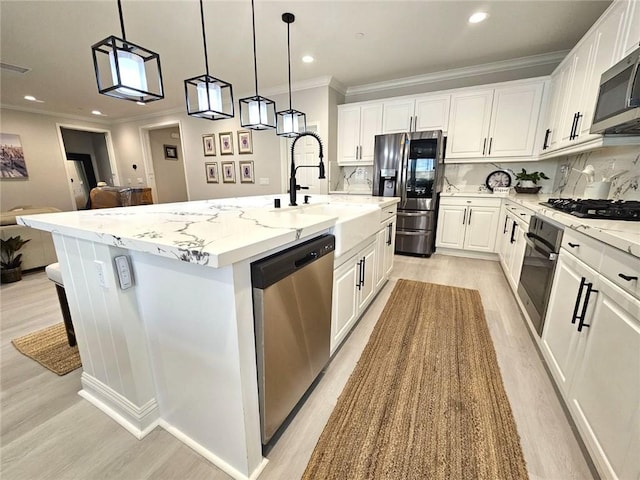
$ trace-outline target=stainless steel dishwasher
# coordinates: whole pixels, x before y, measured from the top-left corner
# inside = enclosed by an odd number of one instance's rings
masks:
[[[324,235],[251,264],[256,343],[259,399],[262,444],[266,444],[286,419],[329,360],[330,350],[332,293],[335,240],[334,235]]]

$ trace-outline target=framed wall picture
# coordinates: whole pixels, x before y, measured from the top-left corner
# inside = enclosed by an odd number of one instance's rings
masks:
[[[227,161],[225,162],[221,162],[222,167],[223,181],[225,183],[236,183],[235,172],[235,162],[231,161]]]
[[[225,132],[219,134],[220,146],[220,151],[221,155],[232,155],[234,152],[233,147],[233,143],[232,132]]]
[[[252,139],[251,131],[242,130],[237,131],[238,141],[238,148],[239,154],[250,154],[253,152]]]
[[[205,165],[206,173],[206,177],[207,183],[219,183],[218,166],[217,162],[206,162]]]
[[[253,161],[239,161],[240,179],[240,183],[255,183],[254,176],[254,168]]]
[[[168,159],[177,159],[178,157],[177,145],[169,145],[165,144],[164,146],[163,144],[165,158]]]
[[[216,154],[215,138],[215,134],[202,135],[204,157],[205,156],[215,156]]]
[[[28,175],[21,141],[19,136],[14,134],[0,133],[0,178],[5,179],[27,179]]]

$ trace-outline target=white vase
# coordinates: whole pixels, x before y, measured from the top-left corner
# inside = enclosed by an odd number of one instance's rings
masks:
[[[520,182],[520,186],[524,188],[532,188],[536,187],[536,185],[533,181],[529,180],[523,180],[521,181]]]

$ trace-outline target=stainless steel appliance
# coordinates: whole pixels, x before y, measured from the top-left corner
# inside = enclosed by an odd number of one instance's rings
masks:
[[[640,201],[578,199],[554,198],[550,198],[545,202],[541,202],[542,205],[550,207],[578,217],[586,218],[632,221],[640,221]]]
[[[602,74],[596,107],[590,133],[619,134],[640,134],[640,49],[637,49],[608,70]]]
[[[265,445],[282,424],[328,362],[330,354],[331,316],[335,236],[324,235],[251,264],[258,378],[259,403],[262,441]]]
[[[398,253],[429,256],[434,252],[436,219],[439,194],[442,189],[443,176],[444,146],[442,130],[408,133],[381,135],[375,137],[373,187],[373,196],[391,196],[402,197],[398,207],[395,251]]]
[[[529,231],[525,233],[525,239],[527,244],[517,292],[537,332],[541,335],[547,306],[551,289],[556,264],[561,245],[563,233],[562,227],[535,215],[531,220],[529,226]]]

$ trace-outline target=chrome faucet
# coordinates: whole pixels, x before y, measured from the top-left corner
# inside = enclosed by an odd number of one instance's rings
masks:
[[[297,141],[304,136],[311,136],[316,139],[319,145],[319,163],[316,168],[319,168],[319,179],[325,179],[325,167],[323,161],[323,146],[320,137],[314,132],[307,131],[298,135],[293,141],[291,147],[291,175],[289,183],[289,188],[290,206],[297,206],[296,199],[296,191],[301,188],[296,181],[296,172],[298,168],[309,168],[307,167],[315,168],[317,165],[303,165],[296,167],[294,160],[294,148]]]

